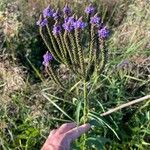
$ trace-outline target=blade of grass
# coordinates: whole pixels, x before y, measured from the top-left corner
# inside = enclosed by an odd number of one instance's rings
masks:
[[[71,102],[66,100],[53,95],[45,92],[45,94],[51,97],[57,99],[55,100],[60,100],[64,102],[68,103],[72,105],[76,105]]]
[[[54,102],[44,93],[41,94],[49,101],[61,112],[67,117],[74,122],[76,121],[72,118],[63,110]]]
[[[88,114],[91,119],[95,119],[101,124],[106,126],[113,132],[116,137],[120,140],[119,136],[118,135],[114,129],[106,122],[102,119],[96,115],[95,116],[95,112],[91,112]]]

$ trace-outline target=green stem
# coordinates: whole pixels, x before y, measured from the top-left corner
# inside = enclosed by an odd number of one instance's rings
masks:
[[[84,98],[84,102],[83,115],[84,125],[88,120],[88,116],[87,118],[88,112],[88,108],[87,95],[87,90],[86,83],[86,79],[84,79],[84,85],[83,92]],[[83,135],[84,141],[83,146],[83,150],[85,150],[85,144],[86,138],[86,134]]]
[[[84,78],[84,90],[83,88],[84,92],[83,90],[84,98],[84,108],[83,112],[84,118],[84,123],[88,122],[87,121],[87,109],[88,111],[87,104],[87,91],[86,84],[86,80]]]

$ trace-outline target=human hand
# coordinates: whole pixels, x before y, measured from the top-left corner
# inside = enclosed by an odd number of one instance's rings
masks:
[[[77,127],[75,123],[67,123],[62,125],[57,129],[55,129],[51,131],[48,137],[41,150],[68,150],[70,149],[70,145],[72,141],[76,139],[81,135],[90,129],[90,124],[85,124],[78,127]]]

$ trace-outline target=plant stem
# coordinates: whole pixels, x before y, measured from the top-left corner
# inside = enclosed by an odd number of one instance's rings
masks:
[[[83,114],[84,124],[87,122],[88,118],[87,119],[88,109],[87,96],[87,90],[86,83],[86,79],[84,79],[84,86],[83,91],[84,99],[84,103]],[[85,150],[85,144],[86,138],[86,134],[82,135],[84,136],[83,139],[84,137],[83,150]]]
[[[88,111],[87,106],[87,92],[86,83],[86,79],[84,79],[84,90],[83,88],[84,92],[83,90],[84,98],[84,108],[83,112],[84,118],[84,125],[87,121],[87,109]]]

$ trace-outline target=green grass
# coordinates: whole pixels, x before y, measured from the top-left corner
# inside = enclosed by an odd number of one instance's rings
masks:
[[[109,51],[109,61],[102,75],[94,74],[86,84],[88,88],[87,93],[89,101],[89,109],[88,117],[93,128],[86,135],[86,142],[87,150],[94,150],[98,149],[111,150],[148,150],[150,146],[150,105],[149,100],[123,109],[104,117],[100,117],[101,113],[106,111],[121,104],[144,96],[150,94],[150,79],[148,76],[150,73],[149,69],[150,59],[150,48],[148,42],[148,37],[147,33],[149,29],[148,22],[149,6],[146,1],[127,1],[121,0],[116,4],[112,2],[113,6],[108,2],[101,0],[101,5],[96,4],[100,2],[95,0],[95,4],[99,7],[103,20],[107,22],[112,31],[111,32],[110,38],[107,42]],[[62,66],[59,72],[62,77],[68,78],[63,81],[66,86],[70,88],[70,92],[75,94],[70,96],[69,92],[65,92],[50,80],[48,76],[44,74],[43,68],[39,69],[41,65],[41,56],[46,49],[43,44],[38,32],[34,25],[35,21],[33,18],[37,19],[37,15],[29,17],[31,21],[27,21],[28,11],[31,6],[23,5],[19,1],[21,22],[26,22],[19,31],[21,35],[15,37],[4,44],[0,50],[0,138],[0,149],[5,150],[36,150],[41,148],[51,129],[56,128],[63,123],[74,121],[78,123],[83,122],[83,101],[84,97],[82,94],[83,86],[82,81],[72,84],[76,78]],[[82,137],[72,144],[72,149],[77,150],[83,149],[84,142],[84,138]],[[11,79],[12,71],[16,66],[21,69],[15,75],[22,79],[25,84],[21,84],[15,80]],[[38,13],[44,6],[37,0],[36,9]],[[83,6],[87,4],[77,4],[72,1],[74,7]],[[1,2],[0,11],[4,11],[5,5]],[[12,51],[16,59],[11,58]],[[52,5],[57,5],[57,2],[52,1]],[[16,85],[17,89],[11,85]],[[0,31],[2,34],[2,26]],[[3,36],[0,37],[3,41]],[[124,64],[125,60],[128,63]],[[56,63],[57,69],[59,67]],[[23,65],[26,71],[24,70]]]

